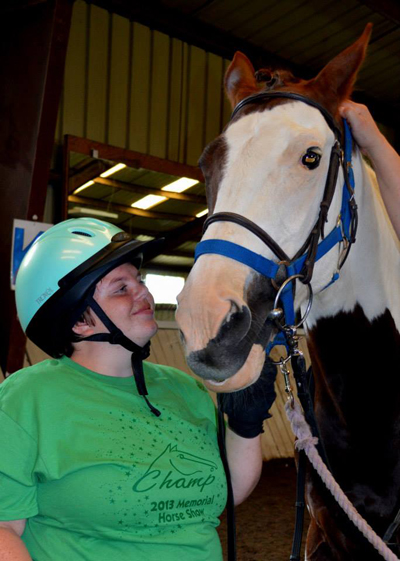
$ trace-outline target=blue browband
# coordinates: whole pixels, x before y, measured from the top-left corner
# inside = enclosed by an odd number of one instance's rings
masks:
[[[352,206],[354,186],[354,176],[351,163],[352,155],[352,136],[347,123],[344,119],[344,137],[343,166],[345,177],[343,188],[340,216],[334,229],[323,239],[318,243],[315,261],[319,260],[340,242],[354,243],[354,201]],[[195,261],[203,254],[216,254],[231,258],[249,267],[270,279],[275,279],[280,267],[276,262],[239,245],[222,239],[211,239],[199,242],[195,251]],[[289,282],[282,292],[281,299],[285,316],[286,325],[291,326],[295,325],[295,315],[292,282]],[[300,273],[307,257],[307,251],[286,265],[287,278]],[[267,353],[274,346],[278,344],[286,345],[285,338],[282,332],[279,332],[272,343],[267,346]],[[339,266],[331,280],[325,288],[329,286],[339,278]]]

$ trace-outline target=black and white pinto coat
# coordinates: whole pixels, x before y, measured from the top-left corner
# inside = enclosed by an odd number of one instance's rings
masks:
[[[355,148],[352,159],[359,216],[357,239],[341,272],[339,280],[324,290],[336,271],[341,247],[337,246],[316,263],[312,281],[315,298],[307,324],[308,339],[315,381],[315,410],[321,434],[333,474],[349,498],[381,537],[400,509],[400,259],[399,242],[388,219],[373,172]],[[210,212],[233,212],[246,216],[270,234],[289,256],[295,255],[315,223],[322,197],[334,135],[319,110],[300,101],[275,101],[247,108],[234,119],[220,136],[207,147],[200,161],[206,180]],[[265,359],[265,349],[272,332],[265,328],[265,320],[273,305],[276,292],[270,281],[248,267],[230,258],[217,255],[203,255],[197,261],[179,298],[177,319],[183,334],[188,362],[209,388],[218,392],[232,392],[252,384],[258,377]],[[307,502],[311,517],[307,543],[307,561],[355,560],[372,561],[380,557],[341,512],[311,468],[307,480]],[[321,103],[337,118],[339,103],[349,95],[358,69],[364,57],[370,29],[366,29],[362,37],[327,65],[316,78],[307,82],[289,78],[284,74],[276,89],[296,91]],[[239,52],[227,72],[226,89],[233,106],[246,96],[260,91],[251,63]],[[217,238],[231,241],[271,259],[277,259],[260,239],[237,224],[221,222],[209,225],[203,239]],[[339,215],[344,178],[341,171],[325,230],[328,234],[335,226]],[[295,305],[298,309],[306,306],[308,290],[297,281]],[[319,166],[311,170],[305,166],[303,156],[311,149],[320,156]]]

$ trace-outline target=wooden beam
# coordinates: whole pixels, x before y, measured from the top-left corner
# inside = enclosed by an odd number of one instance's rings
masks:
[[[92,160],[80,169],[75,172],[75,168],[71,168],[69,172],[69,177],[68,188],[70,194],[76,189],[87,182],[94,179],[98,178],[100,174],[104,172],[108,167],[103,161],[99,160]]]
[[[191,222],[175,229],[167,233],[163,236],[165,239],[165,243],[162,248],[162,252],[167,254],[173,251],[181,245],[189,241],[196,239],[201,236],[205,219],[206,219],[206,215],[205,217],[197,218]]]
[[[124,182],[107,178],[97,177],[93,180],[96,183],[136,193],[148,194],[152,194],[167,197],[165,198],[207,205],[206,197],[204,196],[185,193],[179,193],[152,188],[146,186]]]
[[[197,167],[152,156],[138,152],[109,145],[70,135],[66,135],[66,142],[68,147],[68,151],[73,151],[90,156],[113,161],[117,163],[124,163],[129,167],[138,169],[140,168],[180,177],[186,177],[204,182],[203,176],[199,168]]]
[[[164,251],[162,251],[161,255],[165,255],[177,257],[188,258],[193,259],[194,257],[194,251],[187,251],[175,249],[174,250]]]
[[[186,277],[189,273],[191,269],[191,266],[181,266],[179,265],[154,263],[150,262],[146,263],[143,268],[146,272],[166,274],[173,272],[174,273],[180,273]]]
[[[68,201],[74,203],[87,205],[96,208],[112,211],[120,212],[137,216],[149,218],[187,223],[188,222],[196,221],[196,217],[187,215],[166,213],[148,210],[144,210],[125,205],[103,201],[104,200],[86,197],[82,197],[78,195],[68,195]]]
[[[16,316],[14,293],[10,289],[10,264],[13,218],[43,220],[43,216],[51,158],[54,144],[55,130],[62,85],[68,38],[72,13],[72,2],[68,0],[48,0],[40,2],[24,2],[11,11],[4,5],[0,4],[0,101],[2,124],[0,128],[0,151],[2,155],[0,163],[0,183],[2,187],[2,204],[0,208],[0,233],[2,241],[0,248],[0,258],[3,266],[0,276],[1,303],[0,346],[0,363],[4,373],[10,373],[22,366],[24,353],[25,339]]]

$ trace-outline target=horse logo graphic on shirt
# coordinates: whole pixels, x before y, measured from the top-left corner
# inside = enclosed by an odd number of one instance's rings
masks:
[[[138,479],[133,486],[134,492],[145,492],[157,486],[160,488],[177,488],[200,487],[202,491],[206,485],[210,485],[215,479],[214,475],[209,475],[217,469],[216,463],[179,449],[177,445],[172,446],[169,444],[165,449],[149,466],[143,476]]]

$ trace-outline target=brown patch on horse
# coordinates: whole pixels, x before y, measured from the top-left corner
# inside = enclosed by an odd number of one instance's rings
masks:
[[[223,136],[219,136],[207,145],[202,154],[199,160],[199,166],[205,179],[207,201],[210,215],[214,210],[215,205],[218,192],[218,187],[222,179],[226,161],[226,143]]]
[[[300,93],[313,99],[322,105],[337,119],[339,116],[338,109],[340,104],[351,95],[357,75],[365,57],[368,44],[372,30],[372,23],[366,25],[363,33],[358,40],[335,57],[325,66],[315,78],[295,86],[293,91]]]
[[[312,361],[315,385],[315,411],[321,435],[334,477],[357,509],[381,537],[395,517],[400,507],[400,467],[398,461],[398,451],[400,444],[400,416],[399,412],[400,378],[393,375],[393,365],[398,365],[400,360],[400,336],[389,310],[370,322],[359,305],[351,312],[342,312],[333,317],[322,317],[310,331],[309,348]],[[340,555],[344,541],[347,549],[347,556],[355,561],[366,559],[370,561],[380,558],[343,513],[311,468],[308,474],[308,492],[312,507],[311,512],[323,534],[334,540],[329,544],[332,554],[326,559],[343,559]],[[319,548],[321,535],[311,533],[308,538],[308,558],[312,561],[326,558],[310,552]],[[385,357],[390,357],[390,363],[385,365]],[[325,520],[327,507],[330,520]],[[393,540],[398,542],[399,530]],[[384,349],[383,356],[378,349]],[[354,350],[365,349],[361,353]]]

